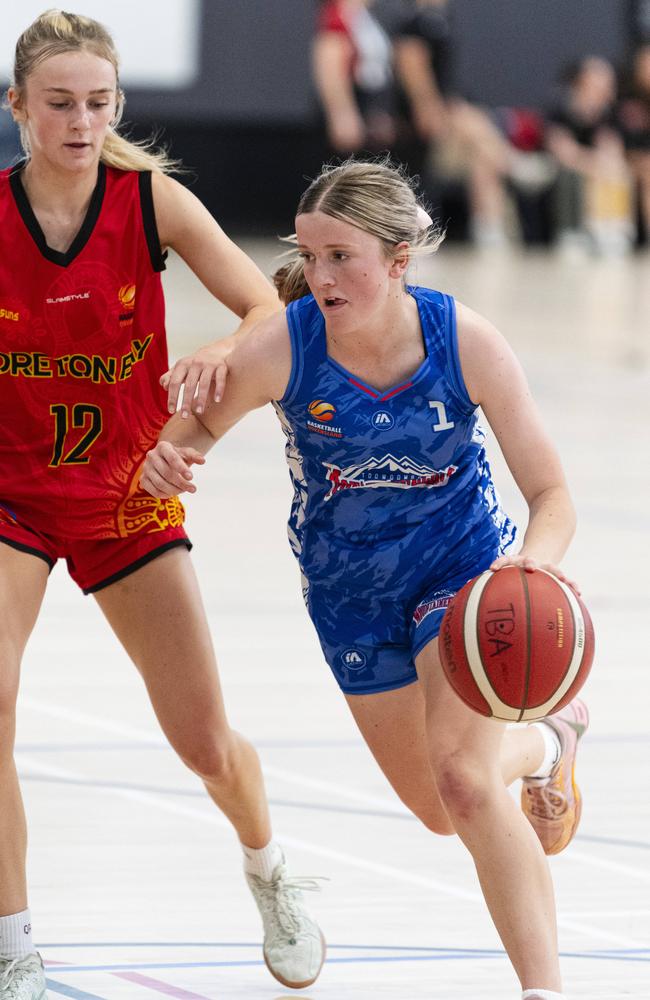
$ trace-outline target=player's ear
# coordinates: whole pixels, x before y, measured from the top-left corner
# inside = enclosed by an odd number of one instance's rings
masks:
[[[10,86],[7,92],[7,102],[13,118],[16,123],[24,122],[26,119],[26,113],[23,106],[22,96],[15,86]]]
[[[402,241],[394,247],[391,256],[392,261],[389,273],[391,277],[402,278],[409,265],[409,251],[410,247],[408,242]]]

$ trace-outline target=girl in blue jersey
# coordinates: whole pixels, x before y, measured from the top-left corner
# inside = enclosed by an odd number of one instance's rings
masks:
[[[459,835],[473,856],[486,902],[522,985],[524,1000],[557,1000],[561,995],[552,884],[544,854],[562,850],[574,834],[580,809],[572,774],[577,742],[587,723],[586,708],[576,700],[554,719],[513,731],[466,708],[448,685],[441,668],[437,636],[445,606],[465,581],[486,569],[543,567],[570,584],[558,566],[573,533],[575,518],[559,459],[531,397],[522,370],[502,336],[484,319],[440,292],[405,285],[405,273],[413,255],[436,247],[440,240],[403,175],[389,165],[352,162],[325,169],[302,196],[295,222],[299,257],[275,276],[287,308],[241,341],[230,357],[225,399],[199,416],[172,417],[146,460],[142,484],[158,498],[195,490],[190,467],[246,412],[272,401],[287,438],[286,451],[295,491],[288,531],[304,577],[306,602],[325,654],[366,742],[401,799],[434,833]],[[515,532],[495,493],[475,411],[481,405],[531,511],[520,552],[510,554]],[[507,784],[523,776],[523,816],[508,793]]]

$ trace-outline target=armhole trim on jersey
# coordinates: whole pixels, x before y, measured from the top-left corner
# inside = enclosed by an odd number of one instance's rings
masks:
[[[301,329],[298,308],[299,300],[289,303],[286,309],[286,316],[290,338],[292,358],[291,371],[284,395],[278,402],[285,405],[291,402],[298,390],[302,378],[304,366],[304,357],[302,347]]]
[[[154,272],[161,272],[165,270],[167,253],[161,251],[159,235],[156,221],[152,190],[152,171],[143,171],[138,174],[138,181],[143,225],[151,262]]]
[[[444,294],[444,304],[446,316],[445,331],[445,338],[447,361],[447,367],[450,384],[460,404],[470,412],[474,412],[478,407],[470,397],[463,377],[458,346],[457,326],[455,300],[451,296]]]

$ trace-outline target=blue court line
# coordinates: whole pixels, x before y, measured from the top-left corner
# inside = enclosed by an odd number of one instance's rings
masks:
[[[208,962],[182,963],[155,963],[73,966],[57,966],[57,974],[100,972],[119,972],[145,970],[175,970],[206,969],[265,966],[263,959],[243,959]],[[506,958],[506,953],[475,952],[451,952],[445,953],[340,957],[328,957],[325,964],[379,964],[404,962],[464,961]],[[559,952],[560,958],[571,958],[593,960],[605,960],[629,963],[650,963],[650,956],[624,955],[613,953],[605,953]],[[73,994],[84,998],[88,994]]]
[[[333,945],[329,948],[363,951],[403,952],[402,954],[364,955],[332,957],[331,951],[326,964],[372,964],[419,961],[443,961],[506,958],[504,950],[488,949],[441,948],[373,946],[339,946]],[[71,965],[57,964],[57,973],[134,971],[139,970],[158,970],[245,967],[263,966],[263,959],[223,960],[222,961],[188,962],[176,962],[116,963],[96,965]],[[584,951],[561,951],[560,957],[593,960],[610,960],[622,962],[635,962],[650,963],[650,949],[605,949]]]
[[[83,787],[144,792],[167,796],[203,799],[207,801],[206,793],[201,789],[171,789],[153,785],[92,779],[77,779],[44,775],[21,774],[21,781],[25,781]],[[389,810],[371,809],[273,798],[269,798],[269,805],[281,808],[290,808],[311,811],[389,819],[413,822],[420,822],[413,814]],[[574,840],[627,848],[650,850],[650,842],[636,841],[618,838],[581,834],[577,834]]]
[[[136,941],[101,942],[80,942],[36,943],[39,950],[63,948],[170,948],[257,948],[261,947],[260,941]],[[337,944],[328,942],[328,950],[394,951],[417,952],[445,952],[501,955],[505,954],[504,949],[499,949],[432,946],[412,946],[380,944]],[[610,948],[584,950],[579,954],[588,955],[615,954],[619,955],[646,954],[650,955],[650,946],[646,947]]]
[[[46,978],[46,983],[47,989],[74,1000],[106,1000],[106,998],[99,997],[97,994],[92,994],[53,980]]]

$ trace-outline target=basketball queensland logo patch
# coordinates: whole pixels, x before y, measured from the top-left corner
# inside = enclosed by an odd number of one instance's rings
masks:
[[[319,399],[311,401],[307,409],[308,413],[307,426],[308,430],[326,437],[339,438],[343,436],[342,428],[333,423],[336,413],[336,408],[332,403]]]
[[[136,285],[132,283],[121,287],[118,292],[118,297],[121,311],[119,317],[120,326],[132,325],[136,295]]]

